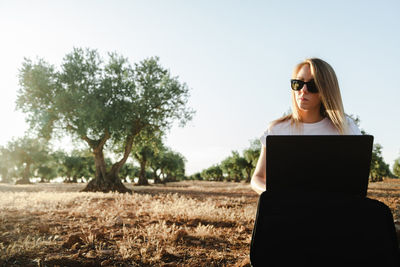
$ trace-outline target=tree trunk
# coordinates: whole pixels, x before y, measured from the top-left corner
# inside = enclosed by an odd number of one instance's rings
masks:
[[[25,169],[23,175],[22,179],[16,181],[16,184],[31,184],[30,179],[29,181],[30,171],[30,165],[31,165],[30,163],[26,163]]]
[[[174,176],[171,174],[167,174],[167,176],[165,180],[164,178],[164,183],[169,182],[176,182],[176,176]]]
[[[149,185],[149,183],[146,176],[146,171],[145,169],[146,165],[146,161],[144,160],[143,159],[140,163],[140,170],[139,179],[137,184],[140,185]]]
[[[11,181],[11,180],[9,176],[8,170],[7,169],[3,169],[0,174],[1,176],[1,183],[10,183]]]
[[[155,175],[154,178],[154,184],[161,184],[162,182],[159,176]]]
[[[107,192],[114,191],[122,193],[132,193],[131,189],[126,188],[119,177],[118,178],[118,173],[119,169],[113,168],[108,174],[106,171],[106,166],[104,158],[103,152],[102,150],[94,153],[95,159],[95,168],[96,166],[95,178],[90,181],[87,185],[82,191],[87,192],[96,192],[98,191],[103,192]]]
[[[154,180],[154,184],[160,184],[162,183],[161,179],[159,175],[157,175],[157,170],[151,169],[153,170]]]
[[[73,182],[73,178],[72,180],[71,175],[69,175],[64,179],[64,183],[72,183]]]
[[[251,179],[251,169],[246,171],[247,173],[246,183],[250,183]]]
[[[125,187],[118,175],[120,169],[126,161],[132,148],[133,138],[132,136],[128,136],[126,140],[125,147],[124,157],[118,162],[114,164],[109,172],[106,171],[106,164],[104,159],[103,148],[106,141],[110,138],[110,134],[106,131],[102,139],[98,140],[92,140],[85,136],[83,138],[89,145],[92,148],[95,160],[95,178],[90,181],[87,185],[82,191],[85,192],[111,192],[109,191],[124,193],[132,193],[132,190]]]

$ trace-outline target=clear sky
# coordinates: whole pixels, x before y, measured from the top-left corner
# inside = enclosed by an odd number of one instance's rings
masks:
[[[294,66],[307,57],[320,57],[332,65],[338,77],[346,113],[360,116],[361,128],[374,135],[375,141],[383,146],[384,160],[391,165],[400,154],[400,20],[400,1],[356,1],[339,0],[333,1],[204,1],[185,0],[99,1],[13,1],[1,0],[0,5],[0,91],[0,145],[4,145],[13,137],[23,136],[27,127],[22,113],[15,111],[15,101],[18,88],[17,74],[24,57],[33,58],[38,56],[55,65],[59,65],[63,57],[75,47],[95,48],[103,55],[110,51],[115,51],[135,62],[151,56],[159,56],[161,64],[189,86],[191,94],[189,105],[198,112],[185,128],[173,127],[168,134],[166,144],[186,157],[188,175],[220,162],[234,150],[240,151],[249,146],[249,140],[259,137],[270,122],[280,116],[290,108],[290,92],[289,79]]]

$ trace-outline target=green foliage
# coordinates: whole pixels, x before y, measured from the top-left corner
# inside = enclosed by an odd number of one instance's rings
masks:
[[[221,181],[223,180],[232,181],[238,182],[244,179],[246,182],[250,182],[251,176],[255,169],[260,153],[260,144],[258,139],[254,139],[250,141],[250,146],[242,151],[243,156],[236,151],[232,151],[232,154],[223,160],[222,160],[220,164],[214,165],[202,171],[200,177],[201,177],[207,180]],[[191,178],[195,178],[192,174]]]
[[[250,145],[249,148],[245,149],[243,152],[244,156],[248,161],[252,163],[253,167],[255,167],[258,161],[258,159],[260,155],[260,142],[258,138],[257,138],[250,141]]]
[[[161,175],[163,178],[163,182],[170,182],[182,180],[185,178],[185,164],[186,160],[183,155],[177,152],[172,151],[172,150],[167,148],[166,150],[162,152],[161,156],[161,160],[159,161],[160,165],[160,169],[162,169]]]
[[[42,157],[41,160],[37,161],[33,164],[33,169],[35,169],[35,177],[40,178],[40,182],[49,182],[53,179],[59,177],[61,173],[62,167],[60,160],[60,152],[51,152],[49,151],[46,155],[46,157]]]
[[[87,150],[83,151],[73,150],[70,155],[67,154],[61,151],[58,151],[53,154],[54,161],[58,162],[59,166],[58,173],[59,176],[64,178],[64,182],[70,183],[74,183],[78,182],[78,179],[84,180],[88,180],[94,176],[95,172],[95,164],[93,158]]]
[[[188,177],[189,180],[204,180],[204,178],[200,175],[202,174],[198,172],[194,174],[193,174]]]
[[[43,163],[48,161],[49,157],[49,152],[48,145],[46,141],[42,139],[31,138],[27,136],[9,141],[5,149],[4,147],[1,152],[2,157],[7,159],[3,163],[3,175],[8,175],[6,180],[11,181],[9,180],[13,178],[20,179],[16,182],[21,183],[30,183],[29,179],[33,177],[35,172]],[[50,171],[42,167],[39,171],[43,173],[49,174]]]
[[[382,151],[382,146],[379,144],[374,144],[373,149],[371,162],[370,179],[373,182],[378,181],[382,181],[384,177],[389,177],[393,176],[391,172],[390,171],[389,165],[385,163],[383,159],[381,149]]]
[[[23,137],[9,142],[6,148],[1,148],[0,151],[1,164],[0,169],[3,180],[3,182],[10,182],[14,179],[23,179],[19,182],[29,182],[29,178],[40,178],[40,182],[48,182],[57,177],[64,177],[66,182],[77,182],[77,178],[89,178],[94,176],[94,160],[87,152],[79,151],[74,151],[69,155],[62,151],[51,152],[48,147],[46,141],[42,139],[34,139],[27,137]]]
[[[120,171],[120,175],[121,179],[125,182],[127,182],[127,178],[129,178],[132,182],[134,178],[139,177],[140,169],[139,167],[135,166],[131,163],[125,163],[121,169]]]
[[[223,160],[220,165],[222,170],[223,170],[224,175],[228,181],[234,180],[235,182],[239,182],[243,177],[243,171],[248,165],[248,163],[244,157],[241,157],[237,151],[232,151],[232,155]]]
[[[373,145],[373,147],[371,160],[370,175],[370,181],[373,182],[378,181],[382,181],[384,177],[392,177],[393,175],[390,170],[389,166],[384,160],[382,154],[382,146],[377,143]],[[359,127],[361,121],[359,117],[354,115],[349,114],[348,117],[352,118],[356,125]],[[363,135],[367,135],[368,134],[365,130],[361,129],[360,130]]]
[[[251,141],[250,145],[251,146],[243,151],[243,152],[246,163],[243,167],[244,171],[246,175],[246,182],[250,182],[251,178],[252,175],[256,167],[260,153],[260,147],[259,140],[255,139]]]
[[[152,172],[151,178],[154,178],[154,183],[169,182],[176,181],[185,179],[185,163],[186,159],[179,153],[172,150],[164,146],[161,136],[143,131],[142,134],[138,135],[134,146],[132,150],[132,154],[139,164],[140,165],[139,184],[147,184],[146,172],[147,168],[151,168]]]
[[[28,119],[34,128],[46,136],[50,135],[55,126],[59,126],[68,131],[79,136],[86,136],[96,139],[102,138],[105,128],[110,132],[113,141],[123,141],[126,135],[145,126],[150,126],[156,129],[165,129],[169,127],[172,119],[180,119],[182,124],[192,117],[192,112],[185,107],[188,95],[187,85],[178,83],[177,78],[171,77],[168,71],[162,68],[158,63],[159,59],[157,57],[144,60],[132,68],[127,59],[111,52],[108,60],[105,64],[96,50],[75,48],[72,53],[66,55],[61,66],[61,71],[56,71],[54,67],[42,60],[35,63],[26,58],[19,75],[21,88],[18,95],[17,107],[29,115]]]
[[[156,161],[159,153],[163,148],[162,142],[160,137],[151,132],[143,131],[139,135],[135,137],[135,141],[131,153],[135,159],[136,159],[140,166],[139,173],[139,178],[138,185],[144,185],[148,184],[148,181],[146,173],[147,169],[152,162]]]
[[[143,140],[136,142],[132,151],[135,158],[143,169],[142,172],[148,167],[152,170],[152,177],[156,183],[176,181],[185,179],[185,164],[186,160],[180,153],[176,152],[169,148],[164,146],[161,136],[144,132],[146,136],[137,136]]]
[[[56,168],[55,170],[54,168],[44,165],[42,165],[38,167],[37,172],[37,176],[41,178],[40,182],[48,182],[52,179],[56,178],[57,176]]]
[[[214,165],[206,169],[201,172],[201,178],[202,176],[205,180],[212,181],[223,181],[224,177],[223,175],[223,171],[219,165]]]

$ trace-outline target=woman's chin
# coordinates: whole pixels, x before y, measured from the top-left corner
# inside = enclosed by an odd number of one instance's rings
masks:
[[[308,105],[299,105],[299,110],[302,112],[311,112],[315,111],[318,112],[319,110],[318,108],[312,107]]]
[[[310,111],[310,109],[309,105],[307,105],[303,103],[299,103],[298,106],[301,111]]]

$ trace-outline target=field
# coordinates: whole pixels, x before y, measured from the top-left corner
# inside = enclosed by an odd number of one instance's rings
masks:
[[[0,266],[178,266],[249,266],[249,247],[256,210],[258,195],[253,192],[248,184],[220,182],[184,181],[165,185],[139,186],[125,185],[134,191],[133,195],[109,193],[79,193],[85,184],[50,184],[12,185],[0,184]],[[369,184],[368,197],[380,200],[391,208],[395,221],[400,224],[400,180],[388,179],[383,182]]]

